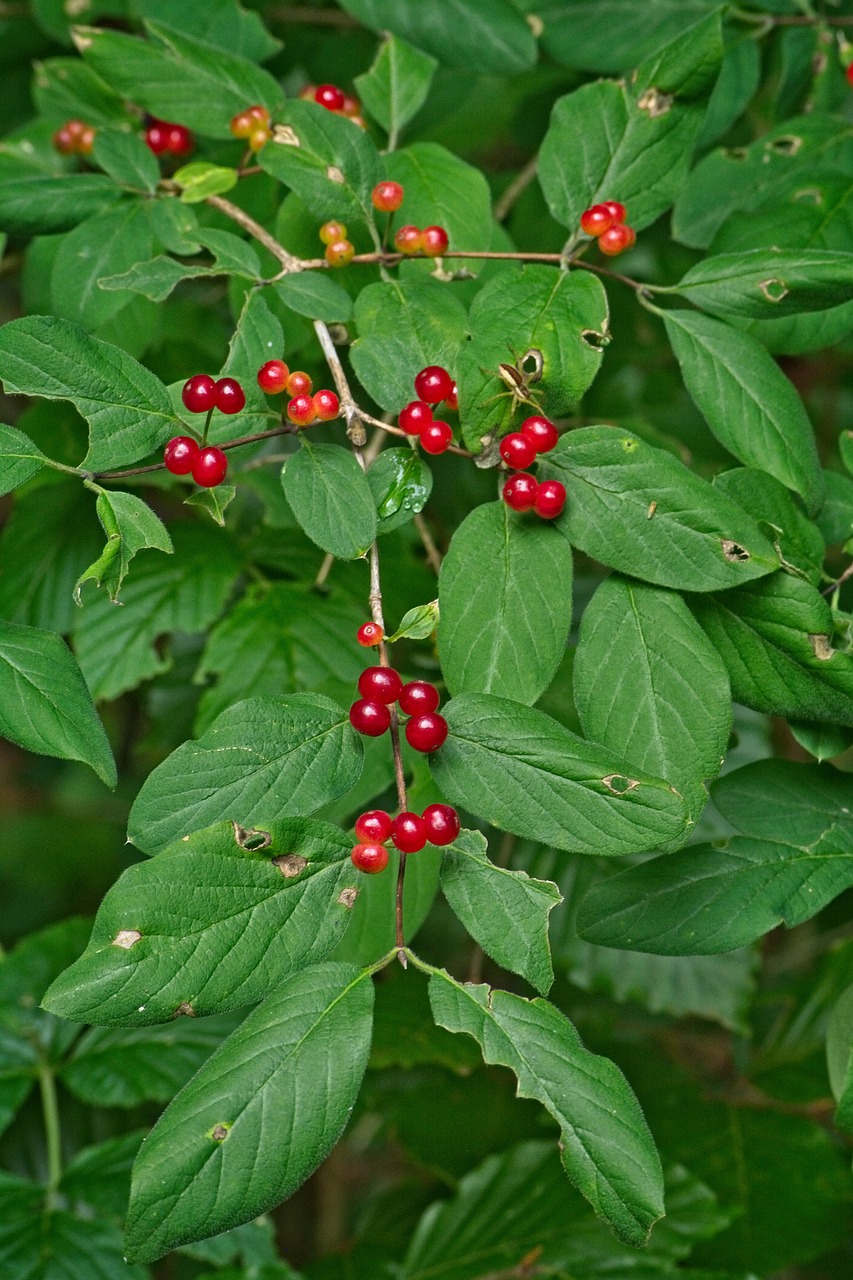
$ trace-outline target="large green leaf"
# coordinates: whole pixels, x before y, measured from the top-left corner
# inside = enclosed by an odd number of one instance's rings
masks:
[[[14,427],[0,423],[0,494],[5,495],[24,483],[40,470],[44,463],[44,454],[23,432]]]
[[[385,175],[403,185],[405,193],[403,212],[398,216],[417,226],[440,225],[447,231],[450,250],[487,250],[493,247],[493,226],[490,189],[483,173],[442,146],[432,142],[419,142],[385,156]],[[454,260],[454,268],[463,267],[475,275],[483,264],[475,259]],[[427,275],[432,269],[431,263],[415,263],[405,269],[417,275]]]
[[[667,782],[640,773],[608,749],[577,737],[544,713],[492,695],[461,694],[443,708],[450,730],[447,742],[430,760],[433,777],[448,799],[500,828],[569,851],[612,856],[645,850],[665,842],[682,843],[691,826],[684,798]]]
[[[486,1062],[509,1067],[518,1076],[518,1095],[539,1101],[559,1124],[561,1160],[567,1175],[619,1238],[638,1247],[644,1243],[654,1222],[663,1215],[663,1177],[657,1152],[636,1098],[616,1064],[585,1049],[572,1023],[544,999],[529,1000],[483,985],[459,984],[443,971],[436,971],[430,979],[430,1000],[436,1021],[448,1030],[470,1034],[480,1043]]]
[[[89,764],[109,787],[116,786],[116,771],[110,745],[77,662],[61,637],[55,633],[0,620],[0,734],[28,750],[64,759],[79,760]]]
[[[157,158],[139,134],[113,129],[101,129],[96,132],[92,153],[95,163],[118,182],[134,191],[155,192],[161,176]]]
[[[360,878],[350,862],[352,840],[338,828],[299,817],[268,824],[268,830],[247,832],[228,821],[182,839],[152,860],[131,866],[107,894],[97,914],[87,952],[55,981],[45,997],[44,1006],[59,1015],[103,1026],[136,1026],[169,1021],[181,1013],[200,1017],[256,1003],[278,988],[284,976],[327,957],[345,930]]]
[[[46,174],[23,167],[20,173],[4,173],[0,189],[0,231],[15,235],[29,236],[70,231],[84,220],[107,209],[121,198],[122,192],[111,177],[93,174],[67,174],[60,176]]]
[[[244,827],[276,820],[283,811],[298,816],[310,814],[354,785],[362,769],[362,743],[351,730],[346,713],[329,698],[308,693],[281,697],[250,698],[225,710],[199,739],[185,742],[150,774],[134,802],[129,818],[129,838],[144,852],[157,853],[185,835],[224,820],[232,820]]]
[[[558,522],[573,545],[603,563],[655,585],[697,591],[736,586],[748,579],[766,575],[779,564],[773,548],[750,515],[711,486],[672,455],[623,430],[597,426],[571,431],[540,463],[540,474],[561,479],[569,493],[566,508]]]
[[[845,775],[832,769],[780,760],[759,760],[727,774],[713,785],[714,803],[731,825],[745,835],[791,844],[804,849],[830,838],[837,838],[842,848],[853,848],[853,821],[850,814],[849,789]]]
[[[454,533],[449,551],[442,564],[439,582],[440,618],[438,640],[442,671],[450,693],[494,693],[532,705],[549,685],[564,654],[571,621],[572,558],[570,545],[543,521],[521,521],[502,501],[476,507]]]
[[[177,1245],[221,1232],[258,1216],[292,1194],[335,1145],[349,1118],[367,1061],[372,1023],[373,988],[368,974],[350,966],[325,964],[299,972],[254,1010],[171,1103],[143,1145],[134,1172],[126,1232],[127,1252],[133,1260],[152,1261]]]
[[[801,505],[789,490],[765,471],[754,468],[741,467],[718,473],[713,479],[714,488],[725,494],[750,513],[773,543],[785,567],[805,575],[815,586],[821,584],[822,566],[826,548],[819,529],[804,513]]]
[[[420,109],[426,100],[437,64],[436,59],[397,36],[389,34],[382,42],[370,70],[355,79],[355,87],[368,113],[395,139],[399,136],[399,132]]]
[[[523,871],[512,871],[490,862],[485,838],[480,832],[463,831],[444,853],[441,866],[441,888],[450,906],[472,936],[492,959],[505,968],[522,976],[541,994],[546,994],[554,980],[548,937],[548,914],[562,899],[554,883],[531,878]]]
[[[228,232],[206,228],[193,233],[193,238],[213,252],[214,262],[209,266],[180,262],[170,257],[161,255],[146,261],[135,257],[132,267],[120,274],[101,277],[98,282],[100,290],[130,290],[156,301],[163,301],[182,280],[224,275],[233,275],[256,281],[261,275],[260,263],[252,245]],[[159,208],[175,208],[176,201],[160,202]],[[260,295],[252,293],[251,298],[262,302]],[[275,337],[274,324],[271,319],[270,327]],[[247,382],[246,391],[251,388]]]
[[[337,558],[350,560],[363,557],[376,537],[377,515],[371,491],[362,468],[348,449],[336,444],[310,444],[303,436],[300,449],[289,457],[282,472],[282,487],[293,512],[306,534],[320,547]]]
[[[56,57],[36,62],[32,86],[33,100],[41,114],[51,119],[81,118],[94,125],[110,125],[127,120],[127,109],[121,98],[89,67],[77,57]]]
[[[395,0],[343,0],[342,7],[365,25],[378,32],[390,31],[430,54],[446,65],[467,70],[474,64],[482,71],[497,73],[517,73],[532,67],[536,59],[536,44],[530,29],[517,7],[508,0],[433,0],[427,5],[401,5]]]
[[[535,11],[545,24],[541,41],[546,52],[558,62],[568,67],[595,72],[621,72],[646,58],[683,33],[686,26],[716,7],[715,0],[652,0],[639,8],[633,0],[539,0]]]
[[[101,491],[98,496],[96,509],[108,541],[100,557],[79,577],[75,590],[75,596],[79,604],[81,587],[86,580],[94,580],[98,586],[106,587],[111,600],[116,602],[131,561],[139,550],[153,548],[172,554],[173,546],[168,531],[146,502],[131,493]]]
[[[33,315],[8,322],[0,331],[0,375],[8,392],[54,399],[70,400],[90,425],[90,446],[83,464],[89,470],[106,469],[131,463],[165,442],[181,423],[172,409],[167,390],[156,377],[123,350],[89,335],[79,324],[54,316]]]
[[[759,248],[711,256],[694,265],[670,291],[686,298],[698,307],[715,315],[768,319],[773,317],[828,309],[853,299],[853,253],[816,248],[802,249]]]
[[[824,496],[823,479],[812,428],[802,403],[791,382],[757,340],[717,320],[694,312],[680,310],[665,312],[663,319],[688,391],[719,441],[742,462],[766,471],[786,485],[800,493],[812,515],[820,506]]]

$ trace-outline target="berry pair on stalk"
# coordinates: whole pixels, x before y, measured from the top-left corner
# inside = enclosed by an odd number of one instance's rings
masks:
[[[165,447],[164,460],[167,470],[176,475],[190,475],[201,487],[212,488],[222,483],[227,473],[227,460],[224,451],[206,443],[207,431],[212,413],[216,409],[229,416],[241,411],[245,405],[245,394],[240,383],[235,378],[225,377],[215,380],[207,374],[199,374],[189,378],[182,391],[182,401],[188,412],[208,414],[201,446],[193,437],[181,436],[172,438]]]
[[[450,805],[434,804],[427,807],[420,816],[410,811],[401,813],[393,820],[386,811],[374,810],[361,815],[354,826],[358,842],[353,848],[350,858],[356,867],[366,873],[374,874],[384,870],[388,862],[388,851],[384,844],[389,838],[398,850],[406,854],[420,851],[428,843],[441,847],[451,844],[459,834],[461,826],[457,812]]]
[[[518,472],[505,481],[502,491],[502,498],[510,508],[518,512],[533,510],[543,519],[555,519],[564,509],[566,498],[565,487],[558,481],[538,481],[524,469],[532,464],[538,455],[552,450],[558,442],[558,434],[554,425],[547,418],[537,415],[526,419],[518,432],[509,433],[501,440],[500,453],[503,461]]]
[[[265,363],[258,372],[257,381],[260,388],[268,394],[278,394],[286,390],[292,397],[286,408],[286,417],[295,425],[306,427],[317,421],[330,421],[339,416],[340,404],[338,396],[330,390],[322,389],[312,395],[313,380],[306,372],[297,370],[292,372],[283,360],[274,359]]]
[[[458,409],[458,397],[457,386],[446,369],[440,366],[428,366],[419,372],[414,381],[415,392],[419,398],[405,406],[398,418],[399,425],[407,434],[419,436],[423,449],[429,454],[438,455],[446,451],[452,440],[452,429],[448,423],[434,418],[433,406],[443,402],[452,410]]]
[[[617,201],[606,201],[591,207],[582,214],[580,221],[581,229],[588,235],[597,239],[600,250],[608,256],[616,256],[633,246],[636,241],[636,232],[625,221],[627,211],[624,205]]]
[[[146,143],[151,151],[156,155],[168,153],[178,156],[184,156],[190,154],[194,147],[194,141],[192,133],[184,125],[163,121],[156,118],[150,118],[144,135]]]
[[[404,684],[397,670],[386,666],[375,666],[364,670],[358,680],[358,688],[361,698],[352,704],[349,713],[350,723],[356,731],[366,736],[379,737],[390,728],[391,720],[390,706],[396,703],[409,718],[405,727],[406,740],[413,749],[426,753],[434,751],[442,746],[448,735],[447,721],[437,711],[441,697],[436,687],[425,681],[412,681]]]
[[[441,257],[449,247],[448,233],[443,227],[434,225],[421,229],[413,225],[405,225],[396,232],[394,238],[394,245],[399,252],[406,256],[418,254],[429,257]]]
[[[92,151],[96,130],[91,126],[77,119],[72,119],[65,122],[53,135],[52,142],[55,149],[59,154],[66,155],[74,154],[89,155]]]

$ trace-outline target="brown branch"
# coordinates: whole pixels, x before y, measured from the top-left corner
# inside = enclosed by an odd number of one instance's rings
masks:
[[[494,208],[494,218],[500,222],[506,218],[518,199],[536,176],[539,156],[537,152],[527,163],[516,176],[496,202]]]
[[[225,451],[270,438],[286,434],[298,434],[298,428],[288,423],[283,423],[280,427],[263,432],[256,433],[217,445],[221,450]],[[98,480],[107,480],[120,479],[165,469],[165,462],[115,471],[90,473],[77,468],[75,474]]]
[[[823,595],[831,595],[845,582],[853,576],[853,562],[851,562],[839,577],[826,588],[822,592]]]
[[[221,196],[214,195],[207,197],[205,203],[221,212],[242,227],[275,256],[285,269],[285,273],[297,272],[303,269],[302,260],[289,253],[265,228],[235,204]]]
[[[418,513],[413,518],[413,523],[422,541],[429,564],[437,575],[441,572],[442,556],[434,541],[422,514]]]

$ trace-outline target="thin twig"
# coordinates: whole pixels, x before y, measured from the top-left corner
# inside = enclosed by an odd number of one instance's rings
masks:
[[[359,450],[366,444],[367,437],[364,425],[364,415],[354,400],[339,357],[327,326],[323,321],[315,320],[314,327],[335,382],[343,416],[347,427],[347,434],[354,447]]]
[[[851,562],[840,576],[821,592],[824,595],[831,595],[845,582],[853,576],[853,562]]]
[[[285,273],[293,273],[303,270],[302,260],[288,252],[265,228],[235,204],[221,196],[214,195],[207,197],[205,203],[217,209],[246,230],[274,256],[275,256],[285,269]]]
[[[432,537],[426,522],[420,513],[413,516],[413,523],[422,541],[429,564],[438,576],[442,562],[442,556]]]
[[[280,427],[263,432],[256,433],[230,441],[221,443],[216,446],[224,451],[236,448],[266,439],[288,434],[298,434],[298,429],[292,424],[283,422]],[[97,480],[113,480],[157,471],[165,468],[165,462],[115,471],[90,473],[79,469],[71,469],[74,473]]]
[[[539,156],[537,152],[527,163],[516,176],[496,202],[494,208],[494,218],[500,222],[506,218],[518,199],[536,176]]]
[[[313,588],[316,590],[320,589],[325,583],[335,561],[335,556],[331,553],[327,553],[324,559],[313,584]]]
[[[273,5],[263,10],[265,18],[285,24],[305,24],[354,28],[360,25],[356,19],[341,10],[333,9],[317,9],[307,6]]]

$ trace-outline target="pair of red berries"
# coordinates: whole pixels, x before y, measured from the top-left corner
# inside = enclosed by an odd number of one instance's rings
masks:
[[[379,737],[389,729],[391,721],[390,704],[397,703],[402,711],[410,717],[405,726],[406,741],[416,750],[425,753],[434,751],[442,746],[448,735],[448,726],[445,718],[436,712],[441,698],[436,687],[425,681],[414,681],[404,684],[397,670],[386,666],[365,668],[358,680],[358,688],[361,698],[352,705],[349,712],[350,723],[356,731],[366,736]]]
[[[429,257],[438,257],[443,255],[449,247],[449,238],[446,230],[442,227],[434,225],[421,229],[413,225],[406,225],[398,229],[394,237],[394,243],[397,250],[404,255],[408,256],[417,254]]]
[[[527,472],[518,472],[508,478],[503,487],[502,496],[507,505],[516,512],[525,512],[532,510],[543,519],[555,519],[562,513],[566,502],[566,490],[561,482],[552,480],[540,482]]]
[[[223,451],[216,446],[206,445],[201,447],[193,437],[179,436],[171,439],[166,446],[164,452],[164,460],[166,468],[170,473],[177,475],[191,474],[195,482],[204,488],[213,488],[222,483],[227,473],[227,460]]]
[[[260,104],[256,104],[235,115],[230,122],[229,128],[234,137],[247,140],[249,148],[254,152],[259,151],[272,136],[270,126],[270,114],[267,108]]]
[[[245,393],[240,383],[235,379],[227,376],[216,380],[204,373],[189,378],[182,390],[182,402],[188,411],[194,413],[209,413],[216,409],[227,415],[232,415],[241,411],[245,406]]]
[[[451,409],[456,410],[458,406],[457,386],[446,369],[439,366],[427,366],[417,374],[414,384],[416,393],[419,398],[405,406],[398,416],[399,425],[407,434],[419,436],[423,448],[429,454],[438,455],[446,451],[452,440],[453,430],[447,422],[434,419],[433,407],[442,401]]]
[[[351,852],[351,860],[358,869],[370,874],[381,872],[388,865],[388,852],[384,844],[389,838],[398,850],[404,853],[418,852],[428,843],[441,847],[451,844],[459,834],[461,827],[458,815],[453,807],[443,804],[434,804],[427,807],[420,816],[408,810],[393,820],[386,811],[376,810],[361,815],[354,826],[358,842]]]
[[[323,389],[312,395],[312,379],[306,372],[297,370],[292,372],[283,360],[274,359],[265,363],[257,373],[258,386],[268,394],[277,394],[286,391],[293,395],[286,408],[286,415],[294,425],[307,426],[316,421],[331,421],[340,414],[340,404],[338,396],[330,390]]]
[[[72,119],[65,122],[53,135],[52,142],[56,151],[63,155],[78,154],[89,155],[92,151],[96,130],[91,126],[77,119]]]
[[[531,465],[539,454],[547,453],[556,446],[559,437],[556,428],[548,419],[538,415],[527,418],[522,424],[519,431],[510,433],[502,439],[499,447],[500,455],[504,462],[513,469],[522,470]]]
[[[630,226],[625,225],[626,207],[618,201],[606,201],[588,208],[581,216],[580,225],[585,234],[598,239],[598,245],[602,252],[608,256],[616,256],[634,245],[636,241],[636,233]]]
[[[167,153],[182,156],[190,154],[195,146],[192,132],[182,125],[163,121],[158,119],[151,119],[145,133],[145,141],[152,152],[156,155]]]

